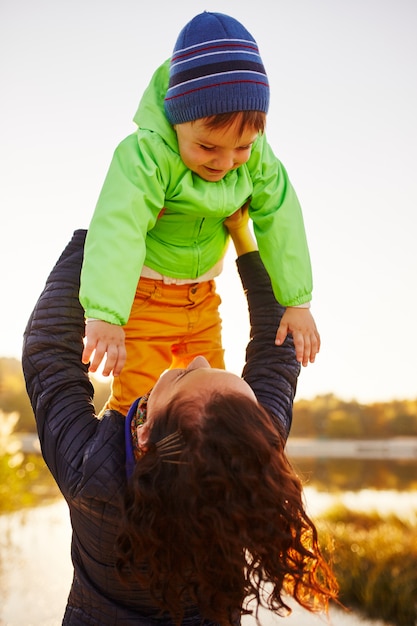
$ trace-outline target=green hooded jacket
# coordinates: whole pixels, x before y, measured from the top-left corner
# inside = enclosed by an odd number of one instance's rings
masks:
[[[207,182],[186,167],[180,157],[176,134],[164,114],[164,100],[168,83],[169,61],[156,71],[144,93],[134,119],[139,129],[121,142],[115,151],[88,230],[81,278],[80,299],[87,318],[95,318],[123,326],[128,319],[143,264],[164,275],[181,279],[196,279],[208,271],[224,256],[229,240],[223,221],[251,198],[249,211],[261,257],[270,276],[276,298],[284,306],[299,305],[311,301],[312,283],[311,267],[302,214],[298,200],[284,168],[268,144],[265,135],[260,135],[253,144],[249,160],[217,182]]]

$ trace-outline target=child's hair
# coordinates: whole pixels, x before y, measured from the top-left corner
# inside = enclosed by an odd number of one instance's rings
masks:
[[[197,605],[202,616],[223,625],[236,624],[236,615],[247,612],[247,599],[252,599],[276,612],[290,611],[285,596],[288,592],[297,602],[311,611],[327,608],[328,599],[337,596],[336,581],[319,548],[316,528],[304,509],[302,486],[284,451],[284,440],[273,424],[270,416],[258,403],[238,394],[216,394],[210,397],[204,406],[177,396],[163,411],[153,417],[149,441],[149,451],[138,461],[125,495],[120,532],[117,542],[118,557],[117,568],[121,578],[127,582],[133,578],[149,591],[153,599],[179,625],[189,603]]]
[[[229,128],[236,120],[238,123],[238,130],[240,137],[247,128],[251,128],[261,134],[264,133],[266,125],[266,113],[259,111],[237,111],[239,112],[222,113],[211,116],[204,119],[205,126],[209,129],[222,129]]]

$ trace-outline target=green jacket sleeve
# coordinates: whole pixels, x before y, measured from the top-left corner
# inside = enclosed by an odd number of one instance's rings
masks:
[[[253,192],[250,207],[250,216],[253,221],[254,231],[262,260],[270,276],[275,296],[280,304],[287,306],[299,305],[310,301],[312,297],[312,273],[309,253],[301,207],[284,167],[274,154],[263,135],[254,147],[248,165],[253,181]]]
[[[164,163],[164,149],[147,149],[143,141],[139,150],[137,133],[126,138],[116,149],[105,180],[88,230],[81,276],[80,301],[85,311],[86,317],[97,318],[114,324],[123,325],[127,322],[146,253],[145,241],[147,232],[153,227],[164,204],[165,190],[165,179],[168,175],[168,168],[160,165]],[[158,154],[158,165],[155,161],[153,154]]]

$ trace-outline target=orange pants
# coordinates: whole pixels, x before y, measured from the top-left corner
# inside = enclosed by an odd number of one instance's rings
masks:
[[[224,369],[224,352],[221,339],[221,320],[219,312],[220,298],[216,292],[215,281],[209,281],[183,285],[165,284],[160,280],[140,278],[128,322],[124,327],[127,361],[120,375],[113,379],[110,399],[104,408],[115,409],[126,415],[133,401],[150,390],[163,371],[170,368],[182,368],[187,366],[195,356],[202,355],[206,357],[212,367]]]

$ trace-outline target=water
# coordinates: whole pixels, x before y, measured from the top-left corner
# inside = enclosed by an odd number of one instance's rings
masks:
[[[72,573],[70,558],[70,524],[66,504],[62,499],[55,503],[8,515],[0,516],[0,587],[1,591],[0,626],[58,626],[61,622],[71,581]],[[317,491],[312,487],[306,487],[307,508],[313,516],[328,508],[337,499],[353,509],[374,510],[384,513],[392,511],[407,518],[415,517],[417,510],[417,492],[376,491],[372,489],[365,489],[358,492],[351,491],[336,495]],[[283,624],[290,626],[321,626],[328,623],[334,626],[382,626],[383,622],[362,620],[356,615],[346,614],[336,610],[331,611],[329,623],[323,616],[314,616],[295,605],[293,614],[284,620],[265,611],[261,612],[261,626],[276,626]],[[255,626],[255,620],[246,616],[242,621],[242,626]]]
[[[332,493],[318,492],[312,487],[305,487],[305,492],[308,511],[313,518],[334,505],[339,503],[344,505],[348,508],[356,511],[371,512],[375,511],[382,515],[387,515],[393,512],[398,517],[412,523],[416,520],[417,514],[417,491],[411,492],[401,492],[390,490],[383,490],[363,489],[359,491],[349,491],[337,493]]]
[[[0,586],[2,598],[0,610],[0,625],[5,626],[54,626],[61,623],[72,574],[70,558],[70,542],[71,532],[66,503],[61,500],[52,505],[39,507],[8,515],[0,516],[1,557],[0,562]]]

